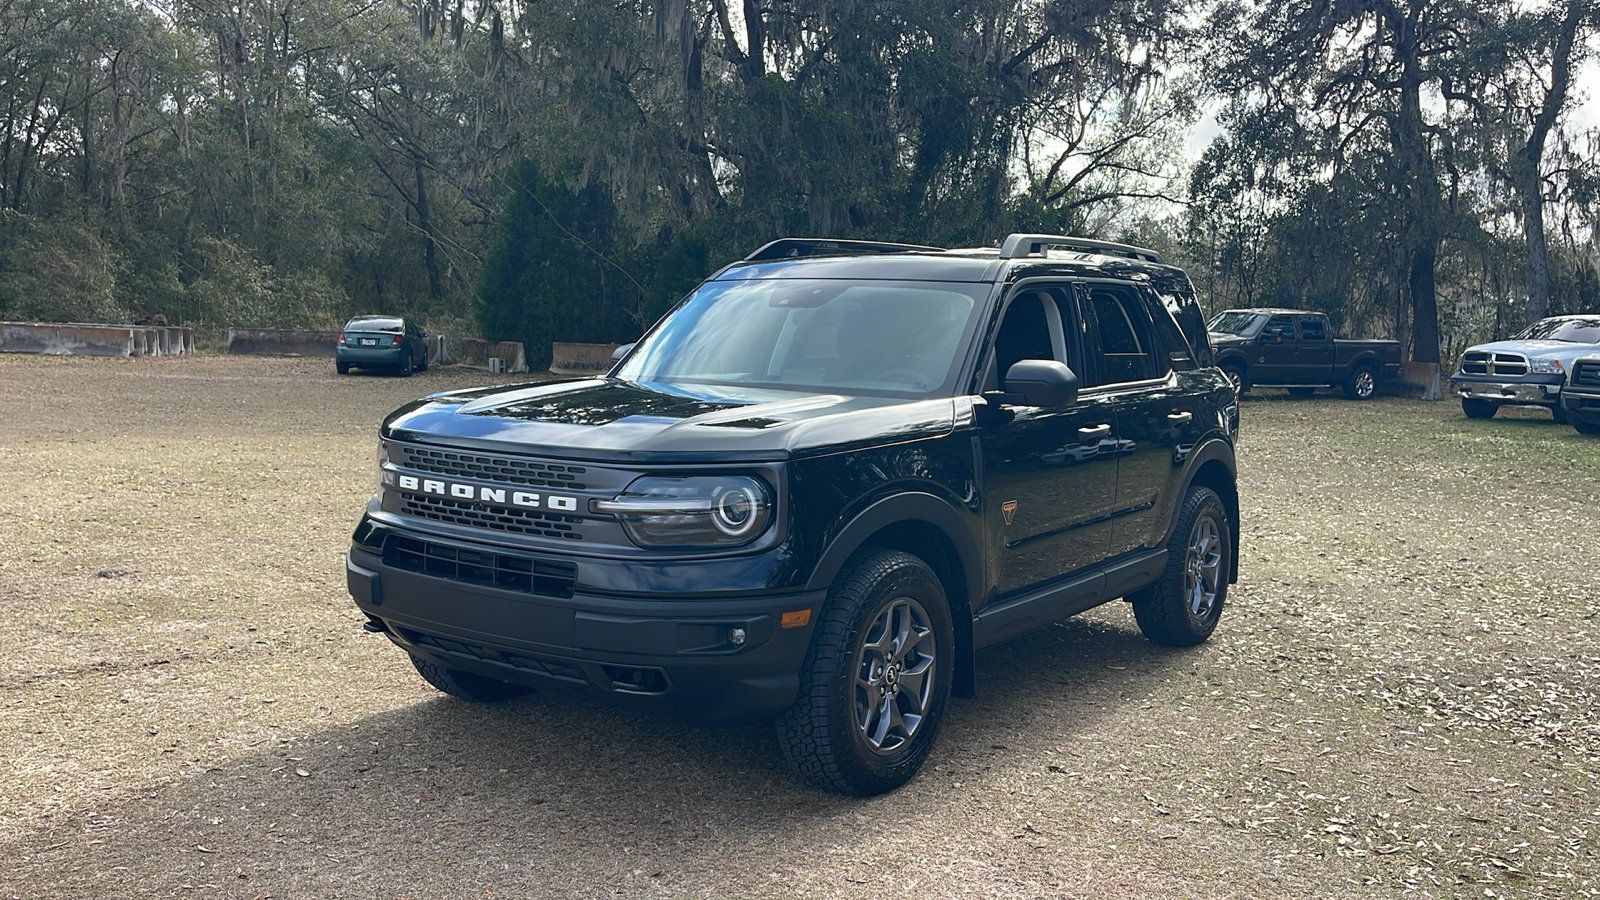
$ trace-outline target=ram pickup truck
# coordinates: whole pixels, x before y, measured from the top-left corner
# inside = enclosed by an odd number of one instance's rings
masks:
[[[1473,346],[1463,353],[1458,370],[1450,379],[1452,393],[1461,399],[1464,414],[1469,418],[1484,419],[1493,417],[1501,406],[1528,406],[1548,409],[1557,423],[1567,421],[1567,410],[1561,401],[1562,389],[1567,380],[1567,370],[1579,358],[1596,355],[1600,349],[1600,316],[1590,314],[1549,317],[1541,319],[1508,340]]]
[[[1577,359],[1571,365],[1560,397],[1567,421],[1580,433],[1589,435],[1600,434],[1600,356]]]
[[[998,248],[962,250],[818,239],[782,239],[713,274],[632,347],[606,376],[441,393],[401,407],[379,429],[379,488],[353,534],[346,583],[371,632],[387,636],[433,687],[466,701],[495,701],[538,687],[571,689],[647,712],[675,713],[706,721],[775,719],[782,750],[804,778],[825,789],[860,795],[889,791],[911,777],[928,754],[949,697],[973,694],[977,651],[1122,597],[1145,635],[1160,645],[1197,645],[1216,628],[1237,569],[1239,518],[1235,473],[1236,392],[1213,362],[1189,278],[1150,250],[1060,236],[1012,235]]]
[[[1324,313],[1280,308],[1229,309],[1214,315],[1207,325],[1218,364],[1242,393],[1261,386],[1284,387],[1294,396],[1311,396],[1318,387],[1342,387],[1347,398],[1365,400],[1374,396],[1382,383],[1399,377],[1402,357],[1400,343],[1390,340],[1355,340],[1335,338]]]

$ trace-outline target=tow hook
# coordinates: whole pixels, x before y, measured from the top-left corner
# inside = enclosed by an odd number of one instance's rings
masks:
[[[369,617],[368,621],[363,623],[362,628],[365,632],[374,634],[383,633],[387,631],[386,625],[381,620],[374,617]]]

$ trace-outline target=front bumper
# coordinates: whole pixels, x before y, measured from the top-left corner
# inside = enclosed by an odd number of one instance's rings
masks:
[[[1528,375],[1513,381],[1502,377],[1466,375],[1458,373],[1451,377],[1450,382],[1452,395],[1462,399],[1482,400],[1499,404],[1553,406],[1558,403],[1564,379],[1560,374],[1548,374]]]
[[[1600,426],[1600,394],[1587,390],[1582,391],[1569,388],[1563,392],[1561,400],[1569,422],[1580,422],[1586,425]]]
[[[798,676],[825,592],[769,594],[728,599],[617,597],[587,592],[575,585],[566,598],[480,585],[390,566],[375,549],[354,543],[347,558],[347,586],[358,607],[369,617],[368,630],[380,630],[405,651],[451,668],[536,687],[573,689],[646,711],[709,723],[767,719],[792,705],[798,690]],[[783,615],[809,611],[804,626],[783,628]],[[457,575],[454,562],[428,569]]]

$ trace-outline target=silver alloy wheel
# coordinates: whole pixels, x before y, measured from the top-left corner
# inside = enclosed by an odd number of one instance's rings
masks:
[[[1244,389],[1244,380],[1242,372],[1235,368],[1229,367],[1222,370],[1229,381],[1234,387],[1237,394],[1242,394]]]
[[[1362,399],[1370,398],[1375,393],[1376,381],[1374,375],[1370,370],[1364,369],[1357,372],[1354,378],[1354,386],[1356,395]]]
[[[922,605],[913,598],[899,597],[889,602],[867,628],[857,655],[854,701],[855,723],[874,752],[888,755],[903,748],[923,725],[934,694],[937,646],[931,619]]]
[[[1184,594],[1186,605],[1192,617],[1198,620],[1206,619],[1213,611],[1221,585],[1222,569],[1222,541],[1216,520],[1211,515],[1202,515],[1192,526],[1185,565]]]

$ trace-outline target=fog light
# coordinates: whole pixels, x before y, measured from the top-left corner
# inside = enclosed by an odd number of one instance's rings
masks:
[[[728,637],[729,642],[735,645],[741,645],[745,643],[747,639],[747,632],[745,628],[741,627],[729,628]]]

